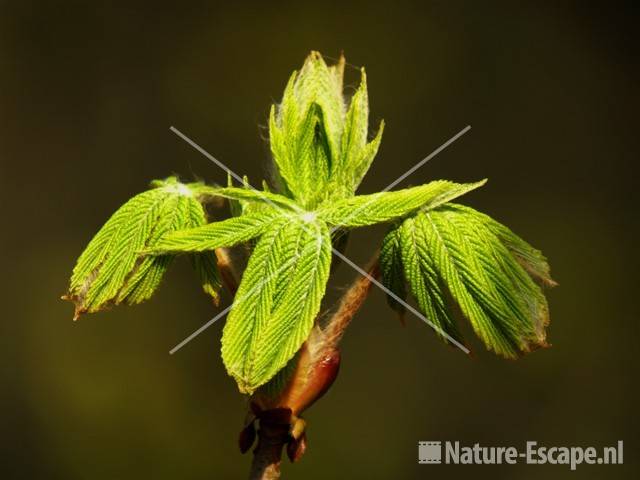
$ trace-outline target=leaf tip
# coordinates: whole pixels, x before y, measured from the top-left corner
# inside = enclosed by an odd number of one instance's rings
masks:
[[[361,78],[361,83],[360,87],[363,88],[363,87],[366,88],[367,86],[367,77],[365,68],[364,66],[360,68]]]
[[[559,286],[559,283],[555,280],[549,276],[542,279],[543,284],[547,287],[552,288]]]

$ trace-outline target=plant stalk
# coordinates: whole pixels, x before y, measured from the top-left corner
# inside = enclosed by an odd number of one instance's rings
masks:
[[[258,444],[254,451],[249,480],[274,480],[280,478],[280,468],[282,452],[289,435],[289,429],[288,425],[269,424],[269,423],[261,420],[258,432]]]

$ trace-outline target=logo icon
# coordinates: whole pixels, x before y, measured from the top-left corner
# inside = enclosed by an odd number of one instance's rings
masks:
[[[440,464],[442,456],[441,441],[434,441],[428,442],[424,441],[420,441],[418,444],[418,464]]]

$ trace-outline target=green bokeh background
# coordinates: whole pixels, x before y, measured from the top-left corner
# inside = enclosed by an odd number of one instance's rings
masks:
[[[580,466],[574,478],[629,478],[637,464],[637,203],[638,119],[637,9],[624,3],[597,6],[576,2],[512,2],[250,3],[176,2],[133,7],[94,2],[0,2],[0,192],[2,209],[3,301],[0,406],[0,477],[8,479],[243,479],[249,464],[235,446],[246,405],[219,359],[220,321],[174,356],[167,351],[217,312],[203,296],[186,262],[177,262],[154,300],[135,308],[119,308],[71,322],[72,306],[59,300],[76,257],[109,214],[150,180],[176,173],[222,183],[224,173],[167,130],[174,125],[238,172],[262,179],[268,156],[264,126],[271,101],[278,99],[289,75],[312,48],[336,58],[343,49],[350,63],[367,66],[373,122],[388,122],[381,150],[360,191],[373,193],[393,180],[469,123],[472,131],[407,179],[401,187],[441,178],[467,182],[489,176],[490,183],[464,200],[504,222],[547,253],[560,287],[550,292],[552,347],[515,362],[495,358],[475,342],[474,359],[440,343],[428,327],[411,316],[403,329],[376,290],[344,338],[342,371],[332,391],[308,413],[310,448],[299,465],[284,464],[285,478],[411,479],[416,478],[567,478],[567,466],[418,466],[417,441],[446,439],[522,447],[527,439],[550,445],[602,446],[625,440],[625,466]],[[362,265],[381,239],[382,228],[355,232],[348,254]],[[331,290],[334,295],[357,274],[343,267]],[[357,85],[357,69],[348,68],[348,91]]]

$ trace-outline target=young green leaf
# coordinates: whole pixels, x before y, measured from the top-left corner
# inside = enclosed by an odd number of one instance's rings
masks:
[[[343,93],[343,73],[345,62],[343,56],[335,66],[328,67],[318,52],[312,52],[305,62],[300,72],[294,72],[285,90],[281,104],[273,107],[270,113],[269,128],[271,149],[276,167],[275,176],[281,192],[297,201],[304,209],[313,210],[320,203],[329,199],[347,198],[353,195],[376,154],[380,143],[383,126],[382,121],[377,136],[367,144],[369,110],[366,75],[362,68],[361,84],[351,100],[348,109]]]
[[[281,213],[272,209],[271,211],[262,211],[247,214],[217,222],[213,222],[200,227],[181,230],[167,234],[145,252],[152,255],[159,255],[169,253],[201,252],[222,247],[230,247],[250,240],[262,234],[276,218],[282,217]]]
[[[306,112],[315,104],[319,106],[322,113],[324,127],[326,132],[331,157],[335,162],[340,156],[340,139],[344,126],[345,104],[342,91],[342,74],[334,69],[328,67],[321,55],[317,52],[311,52],[299,73],[294,86],[294,93],[301,111]],[[345,68],[343,62],[339,69]]]
[[[489,216],[465,205],[450,203],[448,207],[473,220],[479,222],[491,231],[510,252],[512,255],[533,279],[546,286],[551,287],[558,285],[550,276],[550,268],[546,258],[541,251],[533,247],[503,224],[498,222]]]
[[[527,351],[531,345],[545,345],[545,328],[549,322],[549,313],[546,299],[541,289],[533,280],[501,239],[494,234],[492,226],[500,225],[506,232],[510,230],[489,217],[468,207],[460,208],[460,205],[451,204],[442,209],[442,213],[447,216],[450,222],[460,230],[474,247],[479,256],[480,262],[488,275],[488,279],[495,285],[497,293],[504,299],[514,317],[521,320],[524,324],[523,328],[532,333],[532,340],[522,350]]]
[[[536,249],[514,233],[510,229],[487,216],[476,212],[489,228],[511,253],[518,262],[529,274],[534,279],[544,285],[550,287],[556,286],[558,284],[551,278],[549,265],[546,258],[541,251]]]
[[[381,121],[377,134],[371,142],[367,144],[369,108],[366,74],[364,68],[361,68],[361,84],[352,98],[346,116],[344,129],[341,141],[341,161],[332,180],[336,187],[344,189],[346,196],[351,196],[356,190],[370,166],[378,150],[385,122]]]
[[[346,116],[344,130],[341,140],[341,165],[347,165],[357,158],[367,142],[368,128],[369,106],[366,77],[365,69],[361,69],[361,83],[351,100]]]
[[[391,231],[390,235],[399,235],[402,255],[402,265],[407,283],[420,308],[438,330],[461,342],[446,301],[449,294],[470,321],[475,331],[489,349],[507,357],[512,357],[536,347],[545,345],[545,327],[548,323],[548,308],[544,294],[518,262],[514,255],[494,232],[498,225],[503,233],[510,231],[489,217],[469,208],[454,204],[447,204],[406,219],[399,228]],[[393,238],[384,241],[393,242]]]
[[[151,184],[156,188],[136,196],[119,209],[96,235],[81,256],[73,272],[68,297],[76,303],[76,313],[96,311],[113,304],[143,302],[155,292],[175,253],[189,253],[205,291],[217,299],[221,285],[216,254],[223,259],[221,248],[255,240],[223,334],[222,355],[227,371],[235,378],[242,392],[251,393],[260,387],[281,389],[296,365],[295,356],[312,331],[331,268],[331,247],[343,251],[350,228],[385,222],[395,222],[383,241],[379,262],[383,281],[392,293],[389,304],[402,315],[403,303],[409,292],[442,338],[461,342],[450,308],[456,304],[488,348],[509,358],[545,343],[545,328],[549,320],[547,301],[538,283],[553,285],[545,257],[502,224],[470,208],[448,202],[485,183],[459,184],[441,180],[409,189],[353,197],[378,150],[384,126],[382,121],[376,137],[368,142],[369,110],[366,73],[363,68],[359,87],[348,103],[343,94],[344,57],[329,67],[317,52],[312,52],[301,69],[290,77],[281,102],[270,110],[269,133],[275,168],[273,175],[274,193],[263,181],[262,192],[252,188],[245,176],[241,187],[233,187],[229,173],[228,187],[211,187],[201,184],[182,185],[173,178]],[[232,219],[206,224],[206,214],[199,201],[208,197],[228,198]],[[224,279],[236,290],[231,274]]]
[[[326,188],[332,169],[332,165],[339,161],[340,153],[340,140],[344,126],[345,105],[342,93],[342,78],[341,67],[334,68],[328,67],[320,55],[313,51],[306,60],[300,72],[294,72],[285,90],[282,102],[279,106],[272,108],[270,116],[270,142],[278,177],[285,193],[292,196],[302,207],[311,208],[326,192]]]
[[[140,250],[152,248],[164,234],[192,226],[194,221],[202,221],[203,216],[194,219],[194,211],[203,209],[193,196],[193,189],[199,186],[180,184],[174,177],[163,181],[154,181],[155,188],[137,195],[122,206],[106,223],[89,244],[80,257],[74,269],[67,298],[76,303],[76,318],[83,312],[94,312],[113,304],[137,304],[151,297],[158,286],[171,260],[171,256],[143,257]],[[211,276],[207,292],[216,296],[216,282]]]
[[[319,218],[334,226],[351,227],[356,227],[391,221],[407,215],[419,209],[429,210],[462,195],[483,185],[487,180],[469,184],[457,184],[452,182],[440,180],[416,187],[395,191],[383,192],[366,195],[357,196],[337,201],[320,208],[318,212]]]
[[[195,253],[191,255],[192,264],[200,279],[203,291],[212,297],[216,306],[219,302],[219,292],[222,287],[222,283],[219,272],[217,259],[215,251],[206,251],[201,253]],[[205,225],[207,222],[206,214],[201,204],[195,201],[189,201],[188,205],[189,209],[189,223],[188,228],[195,228]],[[151,257],[155,259],[167,258],[167,255]]]
[[[398,232],[400,239],[402,262],[406,281],[421,310],[425,315],[438,335],[445,340],[449,337],[454,339],[461,344],[464,343],[457,329],[449,312],[446,302],[446,292],[444,288],[443,281],[438,275],[438,271],[433,262],[432,252],[428,250],[434,239],[428,239],[423,223],[424,215],[419,213],[415,218],[410,218],[404,221]]]
[[[385,124],[381,120],[376,136],[368,144],[364,145],[360,151],[354,152],[345,165],[344,171],[340,178],[346,189],[352,194],[356,191],[362,180],[368,171],[378,151],[380,145]]]
[[[295,136],[295,148],[290,148],[296,161],[295,176],[299,185],[298,189],[304,192],[298,199],[301,204],[311,208],[318,197],[325,188],[329,178],[332,159],[332,155],[324,120],[324,112],[318,103],[311,103],[305,115],[298,124]]]
[[[273,377],[295,354],[307,337],[312,327],[325,291],[331,259],[331,243],[328,228],[324,223],[295,221],[291,219],[280,218],[271,225],[258,242],[244,273],[223,333],[222,344],[222,355],[227,370],[236,380],[241,391],[250,393]]]
[[[382,283],[398,297],[405,301],[407,296],[401,252],[400,233],[398,228],[395,225],[384,237],[382,246],[380,252],[380,264],[382,276]],[[400,319],[404,318],[406,307],[390,295],[387,295],[387,301],[390,307],[399,313]]]

